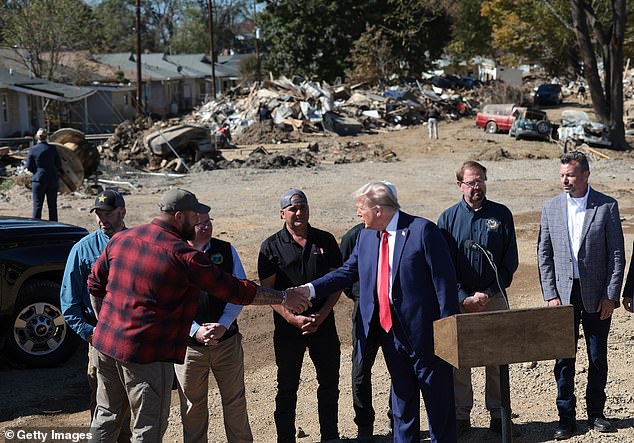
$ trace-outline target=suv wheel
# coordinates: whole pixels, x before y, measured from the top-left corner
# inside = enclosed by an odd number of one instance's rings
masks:
[[[498,128],[497,124],[493,121],[489,121],[486,125],[485,130],[486,133],[493,134],[497,132]]]
[[[537,132],[542,135],[546,135],[547,134],[551,131],[550,125],[548,122],[541,120],[543,121],[539,121],[536,125]]]
[[[55,365],[67,359],[76,348],[78,337],[66,324],[59,305],[60,286],[54,282],[43,280],[35,280],[25,284],[19,292],[14,314],[11,323],[11,330],[8,337],[7,350],[14,360],[35,367],[45,367]]]

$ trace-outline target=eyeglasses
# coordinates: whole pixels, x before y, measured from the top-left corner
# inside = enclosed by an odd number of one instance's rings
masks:
[[[194,226],[198,228],[201,229],[210,229],[212,226],[211,219],[210,221],[199,223]]]
[[[460,183],[465,185],[473,189],[477,187],[480,188],[481,188],[485,185],[486,181],[487,180],[473,180],[475,181],[470,181],[466,182],[462,181]]]

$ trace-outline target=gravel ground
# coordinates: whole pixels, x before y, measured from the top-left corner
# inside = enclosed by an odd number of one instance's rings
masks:
[[[281,227],[278,204],[281,193],[292,186],[305,190],[311,205],[311,225],[331,231],[338,238],[357,221],[350,193],[371,179],[389,179],[397,186],[403,211],[436,220],[441,211],[461,198],[455,184],[454,170],[464,159],[479,159],[489,168],[488,197],[508,205],[514,214],[518,236],[521,264],[509,293],[512,308],[543,306],[536,269],[536,243],[541,208],[544,201],[560,192],[558,178],[559,147],[555,144],[514,140],[503,134],[488,135],[475,128],[471,119],[440,125],[440,140],[432,143],[427,140],[425,127],[358,137],[359,142],[383,144],[397,152],[398,161],[383,163],[370,162],[277,170],[221,170],[192,174],[182,178],[118,176],[120,180],[132,181],[136,187],[126,196],[129,227],[148,222],[155,211],[159,195],[169,186],[185,187],[196,193],[200,200],[211,205],[216,235],[232,242],[242,258],[248,277],[256,279],[257,254],[261,241]],[[84,351],[79,350],[77,355],[63,367],[35,370],[17,370],[7,365],[0,368],[0,436],[3,428],[46,426],[86,426],[89,422],[86,399],[86,386],[83,381]],[[246,380],[250,421],[257,442],[275,442],[275,428],[273,420],[276,370],[272,350],[272,316],[269,308],[247,307],[239,319],[246,353]],[[569,441],[576,442],[634,442],[634,398],[631,348],[634,317],[619,309],[615,313],[610,340],[610,371],[606,412],[620,430],[616,434],[602,435],[584,429],[583,407],[578,418],[582,433]],[[511,398],[515,421],[523,435],[515,441],[528,443],[550,441],[557,421],[555,404],[556,388],[552,373],[553,361],[511,365]],[[611,158],[591,162],[591,182],[597,189],[618,198],[626,236],[627,258],[631,256],[634,237],[634,155],[604,150]],[[335,308],[342,349],[339,420],[342,437],[355,437],[350,386],[350,318],[352,303],[343,297]],[[319,441],[315,394],[316,382],[312,364],[306,359],[299,394],[297,424],[308,435],[298,441],[306,443]],[[484,407],[484,370],[476,367],[474,374],[475,406],[471,416],[474,428],[461,442],[499,442],[499,437],[488,432],[488,414]],[[94,221],[88,212],[93,197],[82,195],[60,196],[60,220],[94,229]],[[377,442],[388,442],[383,429],[390,381],[380,356],[374,371]],[[22,188],[13,188],[0,195],[0,212],[28,216],[31,204],[29,192]],[[209,389],[210,412],[210,442],[225,442],[219,394],[213,380]],[[164,441],[176,442],[182,439],[177,395],[173,394],[170,424]],[[583,406],[586,372],[585,345],[580,342],[577,387],[579,404]],[[547,111],[557,115],[559,109]]]

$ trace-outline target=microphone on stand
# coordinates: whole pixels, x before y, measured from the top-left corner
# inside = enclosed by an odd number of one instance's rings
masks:
[[[495,276],[498,287],[503,296],[507,309],[511,309],[510,308],[507,295],[504,289],[500,283],[498,271],[497,267],[493,260],[493,254],[488,250],[478,243],[470,239],[468,239],[463,241],[462,246],[467,249],[483,254],[494,271]]]

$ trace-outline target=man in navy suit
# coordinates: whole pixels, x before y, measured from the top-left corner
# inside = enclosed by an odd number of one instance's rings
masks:
[[[314,281],[306,287],[295,291],[310,290],[312,297],[321,298],[352,285],[357,280],[360,284],[359,318],[356,323],[359,351],[362,355],[367,342],[378,337],[393,383],[392,400],[395,442],[418,442],[420,438],[420,389],[425,403],[432,442],[456,442],[456,432],[452,367],[434,355],[433,321],[459,312],[455,271],[443,235],[433,222],[401,212],[396,196],[384,182],[370,182],[354,193],[358,215],[367,227],[360,232],[355,248],[343,266]]]
[[[35,139],[39,142],[30,149],[25,165],[28,170],[33,173],[32,180],[32,195],[33,203],[32,218],[40,220],[45,197],[48,206],[49,220],[54,221],[58,221],[57,203],[58,181],[59,171],[61,168],[61,161],[57,151],[56,147],[47,142],[48,136],[47,129],[41,128],[37,131]]]

